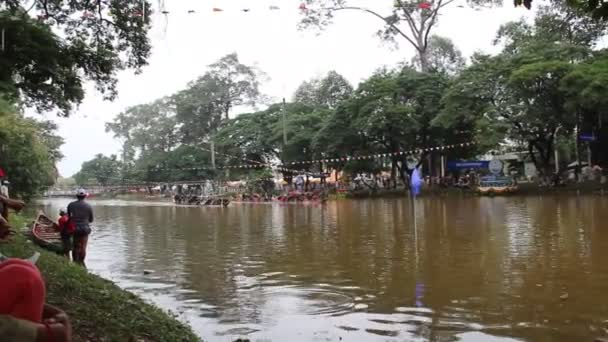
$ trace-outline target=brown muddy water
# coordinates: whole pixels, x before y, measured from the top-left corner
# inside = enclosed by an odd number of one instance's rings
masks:
[[[553,197],[463,198],[420,198],[413,204],[407,199],[341,200],[322,205],[232,204],[226,208],[177,207],[172,204],[114,200],[92,200],[97,217],[89,242],[88,266],[92,271],[175,313],[207,341],[230,341],[240,336],[256,341],[592,341],[594,337],[608,335],[608,198],[595,196],[557,196]],[[68,203],[68,199],[47,199],[39,203],[46,212],[54,214]]]

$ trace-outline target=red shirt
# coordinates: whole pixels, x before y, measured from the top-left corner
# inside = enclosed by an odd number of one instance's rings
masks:
[[[58,225],[60,229],[61,232],[72,233],[75,231],[75,225],[69,219],[68,215],[62,215],[58,220]]]

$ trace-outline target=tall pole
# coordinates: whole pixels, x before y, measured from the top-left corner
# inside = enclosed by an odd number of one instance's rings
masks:
[[[587,144],[587,151],[588,167],[591,168],[592,162],[591,142],[590,140]]]
[[[559,157],[558,142],[557,135],[558,131],[562,128],[561,127],[560,125],[556,130],[554,136],[554,154],[555,170],[555,174],[558,175],[559,173]]]
[[[211,147],[211,161],[212,167],[214,170],[216,166],[215,161],[215,147],[213,139],[210,143]]]
[[[580,180],[581,164],[579,146],[579,137],[578,139],[579,134],[578,117],[578,112],[577,114],[577,123],[575,127],[575,134],[574,138],[575,146],[575,152],[576,160],[577,164],[575,170],[576,179],[577,183]]]
[[[285,112],[286,103],[285,98],[283,98],[282,105],[282,115],[283,133],[283,138],[284,150],[287,143],[286,124],[286,110]]]

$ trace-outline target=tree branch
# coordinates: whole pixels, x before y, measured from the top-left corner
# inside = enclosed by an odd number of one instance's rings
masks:
[[[421,34],[420,30],[414,25],[413,24],[415,21],[412,16],[410,12],[406,9],[402,0],[397,0],[398,3],[403,12],[407,19],[408,25],[409,25],[411,30],[415,37],[416,38]]]
[[[438,13],[440,9],[457,0],[448,0],[444,3],[443,0],[439,0],[435,9],[432,11],[430,16],[431,20],[426,28],[426,30],[423,39],[423,48],[426,49],[428,41],[428,37],[431,29],[437,21],[436,18],[437,20]]]
[[[420,47],[406,34],[396,26],[394,24],[387,22],[385,18],[376,12],[369,9],[360,7],[352,6],[346,7],[328,8],[329,11],[350,10],[354,10],[366,12],[371,14],[375,16],[383,21],[403,37],[413,46],[420,51]]]

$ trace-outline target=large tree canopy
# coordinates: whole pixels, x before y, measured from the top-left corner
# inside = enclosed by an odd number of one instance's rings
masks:
[[[59,148],[63,142],[61,138],[55,135],[56,126],[52,122],[42,121],[25,118],[4,100],[0,99],[0,167],[4,169],[11,183],[11,196],[28,198],[54,183],[57,173],[55,165],[62,157]]]
[[[79,104],[84,97],[83,83],[87,80],[94,81],[98,89],[109,100],[116,96],[117,72],[126,68],[133,68],[137,71],[145,65],[150,53],[150,44],[147,36],[150,13],[150,2],[137,0],[120,1],[58,0],[35,0],[33,4],[24,0],[0,0],[0,26],[4,33],[4,50],[0,55],[0,91],[12,101],[22,100],[27,105],[34,106],[40,111],[58,110],[61,115],[68,116],[74,105]]]
[[[303,103],[309,105],[330,108],[334,108],[341,102],[350,97],[353,91],[352,85],[341,75],[335,71],[329,71],[326,76],[321,79],[311,79],[313,80],[303,82],[296,90],[294,96],[294,102]]]
[[[208,141],[210,136],[216,131],[223,120],[228,120],[232,108],[240,106],[253,106],[264,99],[259,89],[260,79],[264,74],[257,68],[240,63],[236,52],[223,57],[218,61],[210,65],[208,70],[205,74],[189,84],[188,88],[177,93],[173,97],[175,103],[178,120],[182,123],[181,129],[185,143],[200,143]]]
[[[576,83],[580,91],[584,89],[580,76],[587,73],[580,67],[592,65],[585,63],[593,54],[591,49],[606,30],[606,24],[578,17],[576,12],[568,7],[541,8],[533,26],[522,21],[506,24],[499,30],[497,42],[503,45],[503,52],[496,56],[475,55],[471,66],[456,79],[443,100],[446,105],[441,120],[451,117],[454,121],[484,122],[494,121],[505,130],[506,138],[528,149],[529,155],[541,173],[547,175],[553,172],[552,159],[558,132],[565,135],[571,133],[580,122],[581,111],[571,101],[578,102],[574,89],[565,88],[566,84]]]

